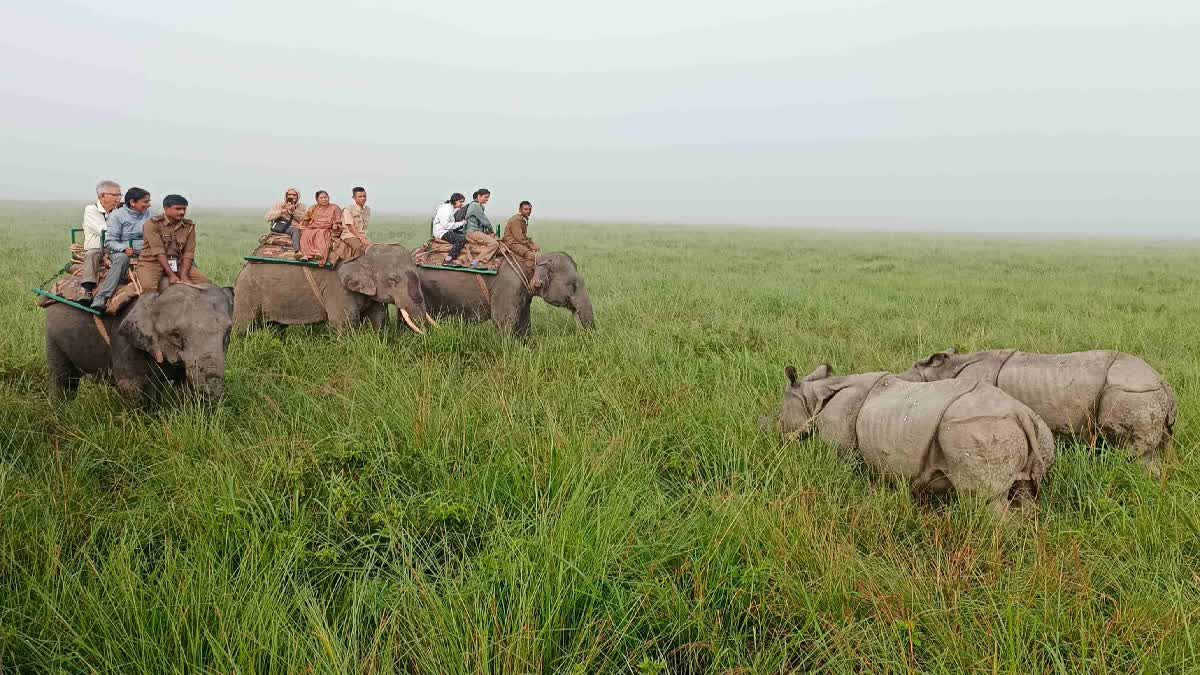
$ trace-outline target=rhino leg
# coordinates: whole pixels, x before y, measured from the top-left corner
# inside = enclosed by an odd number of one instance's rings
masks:
[[[1098,413],[1099,432],[1104,441],[1114,447],[1120,447],[1133,459],[1137,461],[1156,477],[1161,469],[1161,455],[1171,441],[1170,420],[1174,402],[1166,388],[1149,391],[1135,392],[1111,388],[1101,397]]]
[[[1030,452],[1027,436],[1020,423],[1010,416],[978,416],[944,420],[937,433],[937,441],[941,448],[945,463],[944,474],[961,497],[968,497],[985,502],[995,511],[1006,512],[1017,482],[1028,482],[1027,466]]]

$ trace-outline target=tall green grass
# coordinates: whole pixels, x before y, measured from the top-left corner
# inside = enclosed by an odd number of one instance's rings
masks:
[[[1200,670],[1200,462],[1197,458],[1199,246],[1121,241],[1023,241],[926,235],[658,228],[534,223],[533,234],[547,250],[569,250],[586,277],[597,312],[598,331],[582,334],[564,311],[536,302],[528,342],[498,338],[491,326],[448,321],[424,339],[401,332],[291,330],[282,340],[264,332],[233,340],[229,355],[226,401],[214,411],[183,404],[148,412],[127,408],[109,386],[86,382],[75,402],[58,406],[47,398],[42,315],[28,290],[63,261],[65,230],[80,210],[9,204],[0,215],[9,249],[0,298],[6,318],[0,346],[0,669],[24,672],[97,672],[768,673],[798,671],[1175,672]],[[1037,504],[1000,521],[967,504],[920,506],[898,484],[844,463],[819,441],[781,446],[756,432],[754,420],[779,403],[787,363],[803,369],[830,361],[838,372],[906,369],[915,359],[952,345],[962,349],[1014,347],[1041,352],[1109,348],[1142,354],[1172,382],[1181,401],[1176,450],[1160,483],[1114,454],[1064,446]],[[262,228],[257,213],[198,211],[201,269],[229,285]],[[396,219],[373,225],[375,237],[416,245],[427,225]]]

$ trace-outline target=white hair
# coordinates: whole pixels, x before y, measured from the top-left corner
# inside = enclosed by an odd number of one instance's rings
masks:
[[[119,193],[122,187],[116,182],[109,180],[103,180],[96,184],[96,194],[98,198],[106,189],[115,188]]]

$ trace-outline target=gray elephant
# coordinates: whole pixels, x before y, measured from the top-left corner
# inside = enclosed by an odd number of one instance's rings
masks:
[[[1161,454],[1170,444],[1177,411],[1176,399],[1170,385],[1141,358],[1116,351],[1093,351],[1062,354],[1038,354],[1006,349],[960,354],[950,348],[918,362],[900,377],[915,381],[931,381],[951,379],[994,384],[1037,412],[1057,436],[1064,438],[1081,438],[1094,446],[1100,437],[1111,444],[1123,447],[1154,476],[1161,471]]]
[[[843,456],[860,457],[872,469],[906,478],[915,495],[955,493],[979,498],[1002,513],[1013,499],[1035,495],[1054,458],[1054,438],[1045,423],[1025,405],[988,383],[951,380],[931,383],[911,382],[883,372],[834,377],[829,365],[822,365],[801,380],[792,366],[785,369],[789,385],[775,426],[785,435],[806,436],[814,430],[837,447]]]
[[[187,388],[204,400],[216,400],[223,397],[225,362],[232,322],[233,290],[207,285],[196,287],[175,283],[161,292],[146,292],[114,316],[97,316],[57,303],[46,308],[46,349],[52,393],[63,398],[72,398],[83,375],[98,375],[113,382],[124,395],[136,401],[152,403],[169,387]]]
[[[419,268],[422,292],[429,309],[437,316],[457,316],[476,321],[492,320],[502,333],[525,337],[530,332],[530,306],[533,296],[539,296],[549,304],[572,310],[583,329],[595,328],[592,305],[583,279],[570,255],[560,252],[539,254],[529,288],[520,274],[508,263],[503,264],[496,275],[481,275],[452,271]]]
[[[342,263],[334,270],[287,264],[246,263],[235,281],[234,327],[240,333],[257,324],[266,323],[279,327],[327,322],[337,328],[369,321],[374,327],[382,329],[387,322],[387,303],[396,304],[403,322],[418,335],[424,332],[421,326],[430,321],[421,292],[421,285],[409,250],[399,245],[373,244],[358,258]]]

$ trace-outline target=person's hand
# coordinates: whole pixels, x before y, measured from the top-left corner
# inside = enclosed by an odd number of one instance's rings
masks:
[[[170,274],[168,278],[169,284],[172,285],[179,283],[181,279],[178,275],[174,274]]]
[[[126,256],[130,257],[134,257],[135,253],[134,249],[130,247],[131,248],[126,248],[124,252]]]

